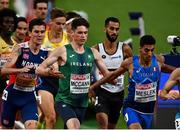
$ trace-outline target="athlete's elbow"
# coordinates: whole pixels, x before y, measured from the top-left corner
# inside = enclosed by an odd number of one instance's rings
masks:
[[[40,66],[35,69],[35,74],[40,75],[42,75],[42,71],[40,70],[42,70]]]
[[[1,68],[0,72],[1,76],[7,75],[7,71],[6,68],[2,67],[4,68]]]

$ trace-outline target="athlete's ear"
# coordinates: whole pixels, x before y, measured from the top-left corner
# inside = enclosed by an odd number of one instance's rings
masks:
[[[106,34],[106,30],[107,30],[105,26],[103,29],[103,33],[104,31]]]
[[[31,37],[32,33],[31,31],[28,31],[28,36]]]
[[[52,19],[50,19],[48,24],[51,26],[53,22]]]
[[[75,30],[71,30],[71,35],[73,39],[75,32]]]

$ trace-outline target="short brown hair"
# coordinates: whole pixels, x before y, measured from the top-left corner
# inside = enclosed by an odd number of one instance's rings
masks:
[[[51,19],[54,19],[60,17],[65,17],[66,19],[66,14],[64,10],[62,9],[57,8],[53,8],[51,12]]]

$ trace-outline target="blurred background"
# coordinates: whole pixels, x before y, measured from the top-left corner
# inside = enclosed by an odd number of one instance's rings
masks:
[[[133,40],[133,52],[136,54],[138,51],[139,36],[132,36],[129,29],[133,27],[138,27],[138,20],[130,20],[128,13],[131,12],[142,12],[144,21],[145,34],[151,34],[155,37],[157,41],[156,50],[157,53],[167,53],[171,50],[171,45],[167,44],[167,40],[166,40],[168,35],[180,35],[180,18],[178,14],[180,11],[180,0],[56,0],[55,5],[68,11],[73,10],[79,11],[83,11],[87,13],[90,24],[89,36],[88,45],[92,45],[102,41],[105,35],[103,34],[104,21],[107,17],[111,16],[115,16],[119,18],[121,23],[119,40],[123,41],[131,37]]]

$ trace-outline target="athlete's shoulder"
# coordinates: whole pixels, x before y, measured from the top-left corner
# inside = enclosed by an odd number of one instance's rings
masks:
[[[49,48],[47,48],[43,46],[41,46],[40,50],[45,51],[50,51]]]
[[[157,60],[158,62],[163,63],[165,60],[163,55],[154,55],[154,56]]]
[[[103,44],[101,41],[100,43],[98,43],[92,46],[92,48],[94,48],[99,51],[100,51],[100,47],[104,45]]]
[[[133,64],[133,57],[128,57],[130,58],[126,58],[123,62],[123,63],[125,66],[129,66],[129,65]]]
[[[20,47],[23,48],[29,48],[29,43],[28,42],[24,42],[16,45]]]

